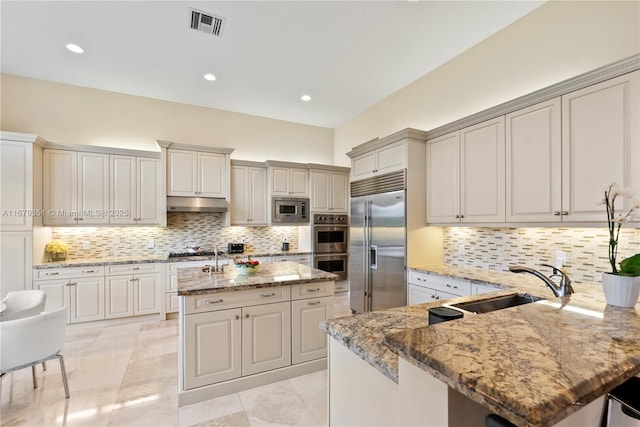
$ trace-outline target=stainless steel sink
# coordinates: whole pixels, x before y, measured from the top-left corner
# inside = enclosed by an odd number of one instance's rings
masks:
[[[478,314],[491,312],[494,311],[530,303],[546,299],[528,294],[517,293],[511,295],[501,296],[477,301],[479,300],[447,305],[451,307]]]

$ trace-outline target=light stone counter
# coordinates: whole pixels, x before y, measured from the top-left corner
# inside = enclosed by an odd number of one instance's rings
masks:
[[[391,379],[398,382],[398,355],[478,403],[519,425],[541,426],[554,424],[640,371],[640,319],[635,309],[624,309],[607,306],[599,285],[573,283],[576,294],[564,301],[554,297],[550,289],[538,279],[529,275],[447,266],[419,266],[416,270],[453,278],[470,280],[479,284],[499,286],[496,292],[394,309],[327,321],[322,324],[328,334]],[[547,301],[476,315],[471,315],[459,320],[428,326],[428,308],[450,303],[482,299],[515,291],[546,297]]]
[[[228,269],[225,265],[224,273],[205,273],[202,268],[183,268],[178,270],[178,295],[182,296],[231,291],[259,288],[336,280],[338,276],[291,261],[267,263],[260,264],[260,268],[257,272],[250,274],[239,274],[240,270],[230,265]]]

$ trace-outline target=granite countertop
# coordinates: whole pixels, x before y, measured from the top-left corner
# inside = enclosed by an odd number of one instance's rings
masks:
[[[120,257],[87,258],[83,259],[70,259],[63,261],[50,262],[32,265],[34,269],[43,269],[73,267],[100,266],[124,264],[149,263],[169,263],[180,262],[213,260],[215,256],[201,256],[168,258],[168,254],[161,256],[152,256],[146,257],[142,256]],[[311,255],[311,252],[299,251],[270,251],[256,251],[252,252],[246,252],[239,254],[227,254],[226,252],[219,257],[220,262],[237,257],[241,258],[254,257],[279,256]]]
[[[266,263],[260,264],[260,268],[257,272],[250,274],[240,274],[238,268],[224,268],[224,273],[204,273],[202,268],[178,268],[178,296],[193,295],[259,288],[336,280],[339,276],[290,261]]]
[[[575,294],[566,299],[555,298],[550,289],[534,276],[453,266],[418,266],[414,270],[466,280],[485,285],[498,285],[496,292],[447,300],[444,304],[483,299],[488,297],[523,292],[548,298],[544,301],[478,315],[470,315],[455,321],[428,326],[428,308],[443,305],[442,301],[416,305],[332,320],[323,323],[323,328],[333,337],[392,380],[398,382],[398,353],[407,360],[473,400],[519,425],[541,426],[554,424],[640,371],[640,320],[636,310],[606,306],[600,285],[574,283]]]

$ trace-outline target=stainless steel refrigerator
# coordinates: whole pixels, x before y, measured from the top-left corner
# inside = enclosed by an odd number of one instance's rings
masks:
[[[350,307],[353,313],[360,313],[398,307],[406,305],[406,199],[405,171],[399,171],[351,183],[349,267],[350,293]]]

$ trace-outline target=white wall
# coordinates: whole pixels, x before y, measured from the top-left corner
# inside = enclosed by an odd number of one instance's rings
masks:
[[[351,161],[345,154],[357,145],[377,137],[384,137],[404,128],[411,127],[427,131],[510,100],[640,52],[640,1],[549,1],[516,22],[335,129],[335,164],[349,166]]]
[[[9,75],[2,73],[0,82],[2,91],[1,96],[0,126],[1,130],[37,134],[51,142],[160,151],[155,143],[156,139],[188,144],[235,148],[231,158],[262,161],[267,159],[328,164],[333,164],[333,129],[312,126],[219,110],[176,103]]]

